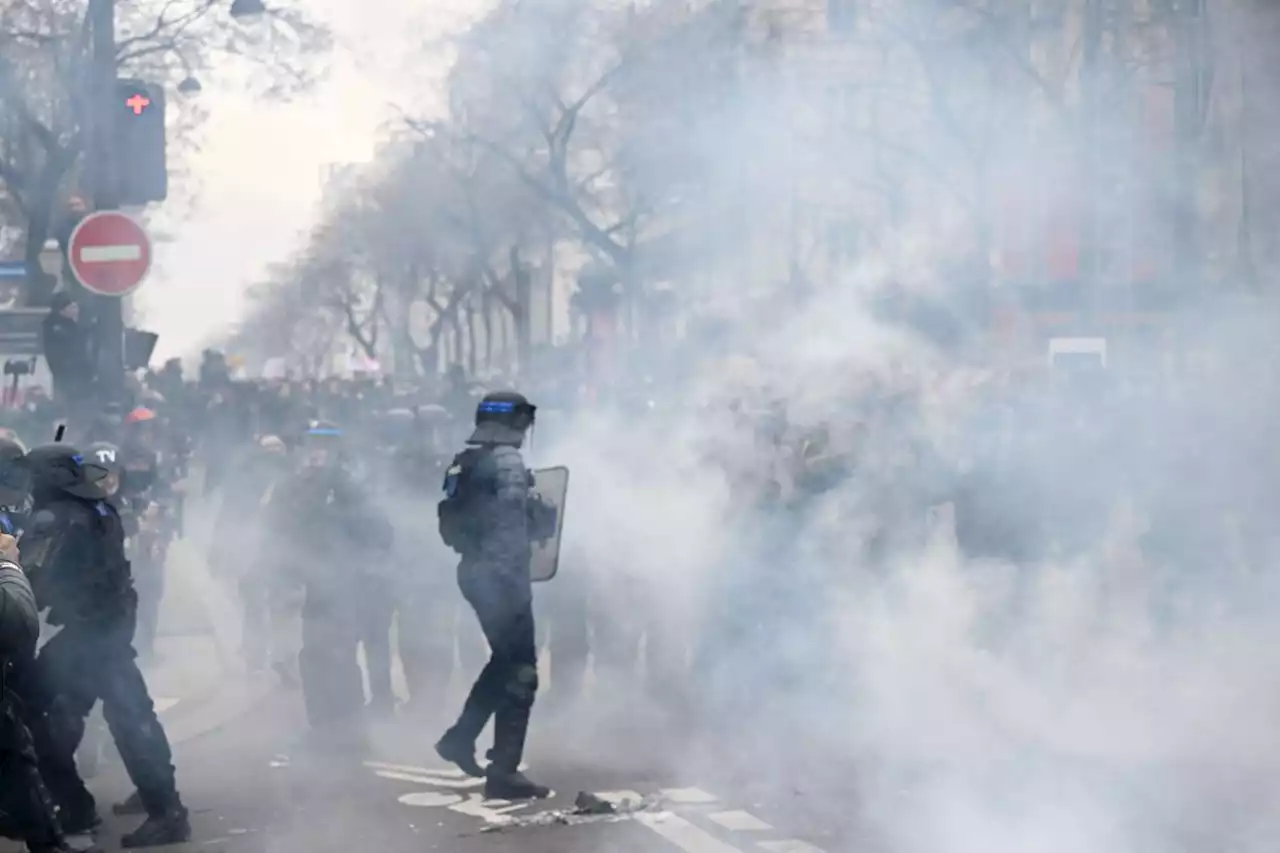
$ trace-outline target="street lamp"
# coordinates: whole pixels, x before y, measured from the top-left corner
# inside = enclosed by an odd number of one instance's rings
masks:
[[[193,76],[186,76],[178,85],[176,90],[180,93],[186,95],[196,94],[202,91],[202,84]]]
[[[261,0],[234,0],[230,9],[230,13],[231,17],[236,18],[249,17],[265,13],[266,8]]]
[[[64,261],[59,242],[51,238],[46,240],[38,256],[39,266],[43,273],[60,281]]]

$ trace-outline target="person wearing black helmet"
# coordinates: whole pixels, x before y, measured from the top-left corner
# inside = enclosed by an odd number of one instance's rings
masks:
[[[23,678],[30,674],[40,630],[39,617],[35,596],[20,564],[16,537],[22,521],[11,514],[12,508],[24,506],[29,498],[29,479],[24,463],[25,449],[15,440],[0,439],[0,543],[0,836],[22,841],[31,853],[69,851],[48,792],[41,777],[32,736],[20,713],[23,705],[20,699]]]
[[[390,523],[374,506],[369,496],[343,463],[343,430],[327,422],[312,422],[303,438],[304,468],[276,484],[266,506],[268,545],[277,572],[302,588],[302,646],[297,660],[306,714],[316,742],[326,748],[361,749],[365,743],[363,726],[364,688],[357,655],[362,626],[362,591],[368,576],[365,563],[390,549],[392,534]],[[356,561],[339,557],[350,554],[360,555]]]
[[[537,410],[523,395],[513,392],[486,393],[476,410],[475,428],[467,442],[470,447],[457,455],[444,476],[444,497],[438,508],[441,538],[462,557],[457,572],[461,592],[476,613],[490,648],[490,658],[473,686],[458,719],[436,745],[437,754],[474,776],[484,776],[486,797],[505,799],[546,798],[549,789],[531,782],[519,770],[538,681],[530,567],[531,551],[530,492],[534,479],[522,460],[520,449]],[[494,743],[488,767],[482,771],[475,759],[476,741],[490,718],[494,717]]]
[[[141,826],[121,839],[126,848],[182,843],[190,838],[189,816],[178,795],[170,746],[136,661],[133,639],[136,625],[137,597],[124,547],[124,526],[116,509],[107,501],[110,476],[109,468],[66,444],[56,443],[35,448],[25,457],[32,479],[33,514],[23,538],[26,565],[40,609],[48,608],[48,623],[63,628],[40,649],[33,673],[32,724],[42,776],[60,810],[59,814],[66,832],[87,832],[99,823],[95,802],[77,771],[75,753],[84,732],[85,719],[99,698],[113,739],[148,816]]]

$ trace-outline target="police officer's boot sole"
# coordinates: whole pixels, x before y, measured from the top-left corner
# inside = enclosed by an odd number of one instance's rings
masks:
[[[487,800],[521,800],[544,799],[550,796],[550,788],[534,783],[518,771],[507,773],[494,773],[485,777],[484,795]]]
[[[125,848],[141,848],[179,844],[190,840],[192,834],[188,814],[185,809],[176,809],[164,815],[149,816],[140,827],[121,838],[121,846]]]
[[[440,758],[456,766],[469,776],[476,778],[485,778],[485,770],[477,763],[474,752],[474,746],[463,743],[459,740],[451,739],[448,733],[435,744],[435,751]]]

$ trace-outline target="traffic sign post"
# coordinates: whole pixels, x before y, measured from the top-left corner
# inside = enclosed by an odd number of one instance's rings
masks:
[[[150,269],[152,257],[151,241],[145,230],[127,214],[112,209],[89,214],[76,227],[70,236],[67,254],[70,268],[76,279],[87,291],[101,296],[119,298],[130,294],[142,284]]]

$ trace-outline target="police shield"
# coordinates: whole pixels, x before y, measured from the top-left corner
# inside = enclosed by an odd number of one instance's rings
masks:
[[[546,538],[534,540],[530,567],[532,582],[550,581],[557,574],[569,474],[568,468],[561,466],[535,470],[532,492],[543,504],[555,511],[554,534]]]

